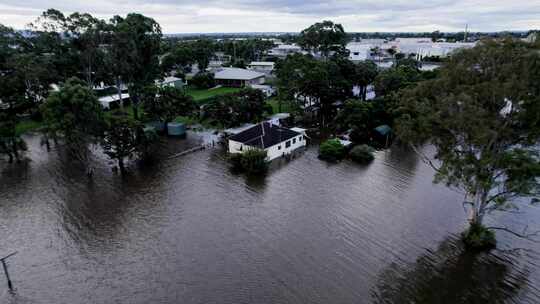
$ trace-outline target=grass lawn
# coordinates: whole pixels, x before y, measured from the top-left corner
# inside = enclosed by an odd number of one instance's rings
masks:
[[[237,92],[241,90],[240,88],[236,88],[222,87],[214,89],[198,89],[187,87],[185,89],[187,94],[193,97],[195,101],[200,102],[204,100],[215,96],[228,94]]]
[[[17,135],[21,135],[26,133],[28,132],[35,131],[42,127],[44,123],[28,119],[27,119],[20,121],[16,126],[16,127],[15,131]]]
[[[273,113],[281,113],[279,112],[285,113],[289,113],[293,112],[293,107],[290,102],[291,101],[281,101],[281,111],[279,111],[279,101],[277,97],[273,97],[269,99],[266,102],[272,106]]]

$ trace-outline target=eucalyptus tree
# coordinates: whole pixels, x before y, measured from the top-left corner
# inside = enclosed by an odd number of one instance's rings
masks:
[[[335,24],[331,21],[326,20],[321,22],[316,23],[307,28],[302,30],[298,38],[300,44],[303,48],[320,54],[327,59],[332,52],[344,53],[347,40],[347,35],[342,25],[340,24]]]
[[[51,94],[41,106],[41,110],[49,137],[56,139],[62,139],[73,156],[84,162],[88,160],[88,145],[92,143],[96,143],[101,136],[103,131],[104,115],[102,107],[93,91],[82,81],[77,78],[69,78],[60,90]]]
[[[115,111],[110,115],[106,121],[106,128],[101,143],[104,153],[112,159],[117,160],[121,173],[125,172],[124,160],[127,158],[131,158],[136,154],[138,146],[138,131],[141,127],[140,122],[137,121],[131,118],[125,113],[121,111]]]
[[[379,72],[377,65],[371,61],[363,61],[355,64],[355,71],[354,82],[359,88],[359,95],[362,100],[366,100],[367,96],[367,89],[369,85],[373,84]]]
[[[65,15],[60,11],[53,9],[49,9],[43,13],[32,25],[39,35],[56,34],[61,40],[61,45],[66,45],[71,52],[73,61],[75,61],[78,68],[77,74],[82,75],[90,87],[94,86],[97,78],[99,78],[99,69],[103,66],[104,62],[105,51],[103,47],[106,41],[106,35],[107,25],[105,21],[94,17],[87,13],[83,13],[75,12],[69,15]],[[54,54],[60,59],[63,54]],[[67,76],[76,76],[74,73]]]
[[[128,89],[133,106],[135,119],[139,119],[138,112],[138,106],[144,87],[153,84],[155,80],[161,76],[159,61],[162,34],[160,25],[153,19],[140,14],[132,13],[123,18],[117,15],[111,20],[112,30],[112,37],[110,53],[110,62],[117,81],[118,88],[121,82],[128,85]]]
[[[325,127],[335,113],[335,108],[334,103],[337,101],[344,101],[352,96],[353,80],[355,76],[354,64],[348,60],[339,56],[330,58],[330,60],[322,61],[315,59],[312,55],[293,54],[280,61],[276,65],[276,71],[278,92],[283,100],[293,100],[300,104],[301,107],[306,109],[313,108],[317,109],[319,121],[322,127]]]
[[[522,236],[532,236],[528,233],[517,233],[504,227],[483,227],[485,216],[492,212],[513,209],[524,199],[538,200],[539,195],[540,159],[539,151],[540,129],[540,51],[528,43],[508,39],[496,41],[483,41],[474,48],[456,53],[443,65],[437,78],[420,83],[402,93],[398,110],[397,131],[400,138],[406,141],[436,170],[435,181],[462,190],[465,196],[463,204],[470,207],[470,228],[464,238],[471,245],[485,245],[494,241],[492,230],[500,229]],[[434,157],[424,154],[422,147],[426,143],[436,148]]]

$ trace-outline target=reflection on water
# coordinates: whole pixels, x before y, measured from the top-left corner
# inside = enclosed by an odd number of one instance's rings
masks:
[[[89,181],[84,170],[71,161],[57,147],[48,153],[40,146],[38,137],[28,137],[30,161],[11,165],[0,161],[0,254],[19,251],[8,263],[17,293],[9,294],[0,281],[0,303],[352,303],[479,303],[490,300],[494,303],[539,303],[540,297],[534,288],[539,283],[538,245],[499,236],[501,249],[528,248],[518,255],[498,251],[486,256],[467,256],[449,236],[463,231],[465,224],[460,195],[432,183],[433,172],[408,150],[399,147],[377,152],[375,162],[362,166],[346,161],[336,164],[324,163],[317,158],[317,148],[312,146],[293,159],[275,162],[266,177],[251,177],[231,172],[221,150],[209,149],[144,167],[132,163],[130,175],[122,176],[111,172],[112,162],[99,153],[94,153],[94,177]],[[529,225],[531,230],[540,230],[540,207],[531,207],[521,216],[493,216],[497,223],[510,227]],[[200,138],[191,133],[186,140],[168,139],[160,149],[161,158],[210,140],[210,133]],[[441,247],[433,252],[424,250],[442,242]]]
[[[518,251],[482,253],[477,254],[464,251],[457,237],[453,237],[444,240],[435,251],[428,251],[422,255],[412,264],[401,264],[393,263],[380,275],[377,285],[373,292],[374,303],[414,303],[418,304],[427,303],[453,304],[466,303],[535,303],[538,298],[538,289],[529,280],[529,268],[514,264],[519,260],[523,258]]]

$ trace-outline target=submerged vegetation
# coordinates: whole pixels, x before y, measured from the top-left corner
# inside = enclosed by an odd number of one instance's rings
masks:
[[[319,158],[327,161],[334,162],[338,161],[342,159],[346,156],[346,150],[339,140],[335,139],[330,139],[320,144],[319,151]]]
[[[263,150],[255,149],[250,149],[243,153],[237,153],[229,155],[229,160],[232,166],[232,169],[238,172],[244,172],[250,174],[263,174],[267,172],[269,163],[266,159],[267,157],[267,152]]]

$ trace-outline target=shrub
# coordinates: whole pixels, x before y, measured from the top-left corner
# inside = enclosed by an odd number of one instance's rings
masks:
[[[462,234],[462,239],[465,245],[468,249],[477,250],[482,250],[494,248],[496,246],[496,242],[495,235],[493,231],[489,230],[483,226],[478,224],[471,224],[468,230]]]
[[[193,76],[194,77],[190,80],[190,84],[196,88],[201,89],[207,89],[211,88],[215,86],[215,83],[213,74],[201,72]]]
[[[364,145],[358,145],[353,148],[350,152],[349,155],[352,160],[359,163],[366,163],[372,161],[374,158],[374,150],[371,146],[363,144]]]
[[[345,157],[346,153],[345,147],[343,146],[339,140],[335,139],[331,139],[324,142],[320,145],[319,150],[319,158],[324,160],[331,161],[337,161],[342,159]]]
[[[254,149],[243,152],[245,153],[237,153],[229,155],[229,160],[232,165],[233,170],[245,172],[251,174],[258,174],[265,173],[268,168],[268,162],[266,161],[267,153],[263,150]]]

